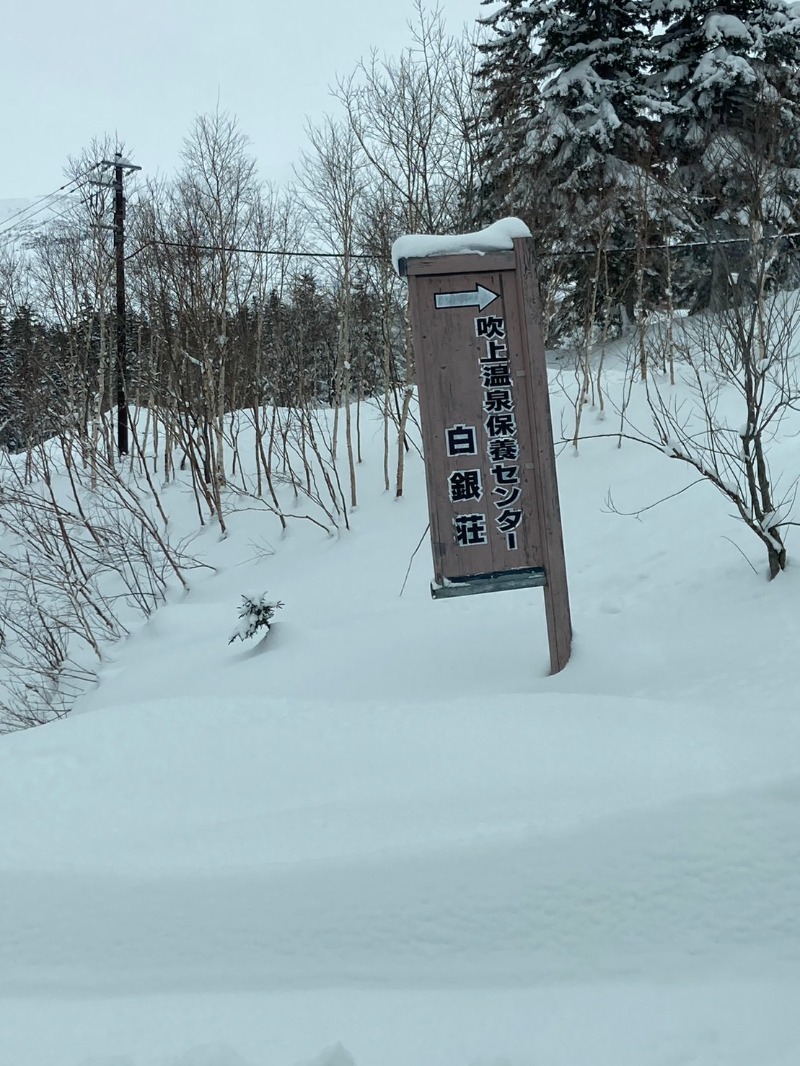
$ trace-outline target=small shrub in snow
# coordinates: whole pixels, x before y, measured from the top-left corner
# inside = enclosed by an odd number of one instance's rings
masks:
[[[241,606],[239,610],[239,622],[228,642],[229,644],[238,639],[244,640],[253,636],[259,629],[264,628],[269,631],[271,621],[276,610],[284,607],[282,602],[269,600],[266,593],[256,596],[243,596]]]

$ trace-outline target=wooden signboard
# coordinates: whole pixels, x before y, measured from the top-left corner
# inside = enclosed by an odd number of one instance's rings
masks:
[[[570,656],[571,628],[544,347],[540,324],[539,292],[530,238],[515,238],[512,251],[402,259],[399,270],[407,276],[425,458],[434,569],[432,593],[435,598],[536,586],[544,586],[552,671],[562,670]]]

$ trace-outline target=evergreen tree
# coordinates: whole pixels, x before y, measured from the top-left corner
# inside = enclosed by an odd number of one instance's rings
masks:
[[[381,308],[368,272],[362,267],[357,267],[353,276],[352,317],[353,380],[359,396],[372,396],[380,392],[383,383]]]
[[[482,22],[491,29],[493,36],[477,46],[484,57],[478,75],[487,98],[487,125],[483,132],[483,147],[488,185],[481,199],[486,216],[475,221],[482,222],[512,209],[520,213],[530,205],[522,205],[522,190],[526,183],[522,176],[525,169],[521,162],[527,135],[539,105],[531,37],[533,30],[533,13],[525,0],[508,0],[504,7]]]
[[[14,451],[16,446],[14,424],[15,404],[15,370],[10,347],[8,333],[8,323],[4,306],[0,303],[0,446]]]
[[[652,83],[661,119],[661,141],[677,195],[698,237],[710,243],[708,249],[684,258],[682,273],[697,290],[696,305],[721,307],[729,297],[730,278],[748,279],[755,248],[762,238],[797,226],[798,168],[800,161],[800,26],[784,0],[737,0],[722,9],[711,0],[652,0],[652,16],[664,25],[657,42]]]
[[[43,355],[46,348],[46,338],[35,314],[29,306],[23,305],[15,309],[4,328],[3,351],[2,410],[0,417],[3,427],[3,444],[13,451],[40,440],[46,435],[47,416],[50,406],[49,390],[43,365]]]
[[[286,296],[282,297],[276,290],[271,291],[266,301],[264,346],[266,355],[264,392],[266,399],[280,407],[333,402],[333,382],[336,353],[336,316],[335,295],[321,285],[314,274],[307,269],[291,279]]]
[[[521,215],[548,243],[549,249],[567,257],[580,313],[587,298],[596,306],[606,296],[631,302],[632,257],[602,258],[602,271],[598,271],[597,249],[631,245],[644,189],[649,181],[653,105],[644,72],[650,60],[649,40],[645,31],[646,11],[639,0],[513,0],[486,20],[495,37],[481,46],[485,59],[481,74],[491,102],[492,126],[486,150],[496,155],[495,179],[506,209]]]

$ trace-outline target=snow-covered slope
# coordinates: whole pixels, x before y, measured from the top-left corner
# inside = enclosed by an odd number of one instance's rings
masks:
[[[40,232],[63,212],[70,202],[69,196],[56,193],[51,195],[33,198],[0,198],[0,249],[22,242]]]
[[[427,547],[417,554],[402,598],[404,573],[426,524],[422,467],[412,454],[408,496],[399,502],[381,492],[380,431],[360,473],[362,499],[349,532],[330,540],[308,523],[295,523],[283,539],[271,517],[247,510],[232,516],[227,540],[208,528],[192,547],[216,566],[114,653],[97,686],[66,721],[0,739],[0,961],[0,1061],[20,1066],[349,1066],[493,1066],[795,1065],[800,1048],[800,715],[797,708],[798,576],[792,569],[771,585],[750,570],[727,537],[763,564],[711,489],[699,485],[637,521],[610,513],[604,503],[610,487],[620,508],[634,510],[687,484],[687,473],[655,451],[600,440],[558,461],[577,642],[570,667],[549,678],[541,590],[432,602]],[[286,605],[265,642],[227,645],[241,592],[278,596]],[[186,492],[178,484],[164,491],[175,515],[189,514]]]
[[[29,199],[13,199],[5,198],[0,200],[0,223],[5,223],[10,217],[20,212],[29,207],[33,200]]]
[[[37,201],[32,198],[6,198],[0,200],[0,235],[10,232],[12,228],[16,228],[18,222],[22,222],[27,215],[31,213]]]

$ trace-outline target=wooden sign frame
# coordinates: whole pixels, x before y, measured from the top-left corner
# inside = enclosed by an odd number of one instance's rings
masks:
[[[572,633],[538,283],[531,238],[514,238],[512,251],[400,259],[400,273],[408,278],[410,314],[419,392],[434,567],[433,598],[543,586],[552,673],[562,670],[570,658]]]

